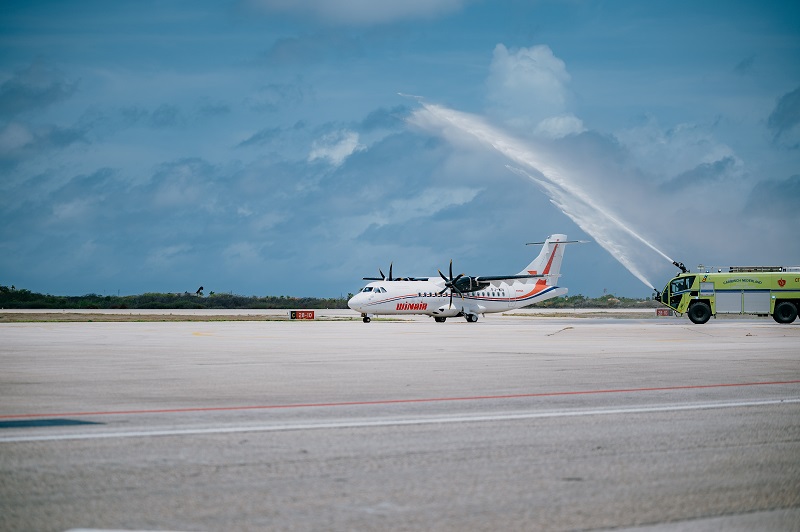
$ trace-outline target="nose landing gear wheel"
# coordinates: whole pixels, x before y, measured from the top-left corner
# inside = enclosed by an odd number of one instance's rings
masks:
[[[371,319],[371,318],[366,316],[364,317],[363,318],[363,322],[366,323],[370,323]]]

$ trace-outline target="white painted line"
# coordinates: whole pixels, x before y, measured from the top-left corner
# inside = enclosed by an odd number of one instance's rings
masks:
[[[74,440],[137,438],[148,437],[223,434],[254,432],[271,432],[328,429],[364,428],[416,425],[504,421],[606,415],[615,415],[670,412],[795,404],[800,403],[800,398],[786,398],[784,399],[724,402],[702,403],[603,409],[557,411],[482,415],[436,416],[374,420],[353,420],[334,422],[277,424],[230,427],[114,432],[88,432],[65,434],[18,436],[0,437],[0,443],[35,442]]]

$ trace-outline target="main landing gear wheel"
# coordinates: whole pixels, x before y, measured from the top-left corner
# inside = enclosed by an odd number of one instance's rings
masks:
[[[702,301],[698,301],[690,306],[687,313],[690,320],[696,324],[704,324],[711,318],[711,309],[709,305]]]
[[[435,321],[435,322],[439,323],[443,323],[446,321],[446,317],[434,317]]]
[[[473,323],[478,321],[478,315],[474,314],[467,314],[466,317],[466,321],[469,322]]]

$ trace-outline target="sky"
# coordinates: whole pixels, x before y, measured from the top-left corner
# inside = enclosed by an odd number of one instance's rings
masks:
[[[453,261],[456,274],[515,275],[540,251],[528,245],[557,232],[588,243],[568,247],[559,283],[573,295],[647,297],[675,274],[674,259],[690,268],[741,265],[800,266],[800,6],[797,2],[585,0],[301,0],[83,1],[5,1],[0,8],[0,285],[59,295],[213,291],[243,295],[346,297],[392,263],[394,275],[431,276]]]

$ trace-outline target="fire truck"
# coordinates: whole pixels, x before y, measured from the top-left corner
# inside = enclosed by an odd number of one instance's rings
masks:
[[[763,316],[771,315],[776,322],[783,324],[792,323],[797,318],[800,307],[800,267],[730,267],[725,273],[721,269],[713,272],[703,268],[696,273],[690,272],[682,263],[674,262],[681,270],[678,275],[669,281],[661,292],[656,292],[655,299],[679,314],[687,314],[689,319],[696,324],[706,323],[711,317],[720,314],[749,314]]]

